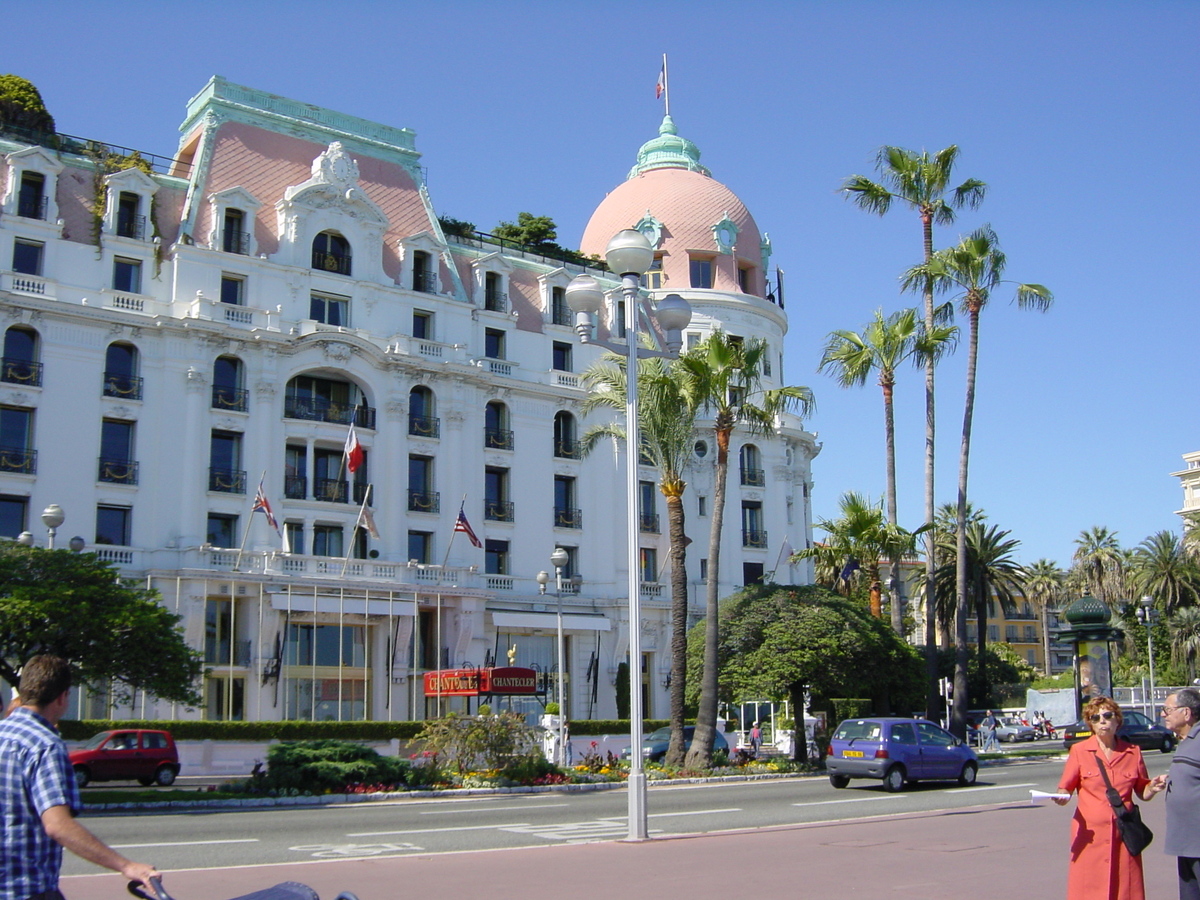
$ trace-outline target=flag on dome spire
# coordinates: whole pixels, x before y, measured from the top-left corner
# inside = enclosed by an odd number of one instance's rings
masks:
[[[667,54],[664,52],[662,64],[655,89],[655,95],[656,99],[664,99],[665,109],[665,113],[669,116],[669,92],[668,81]]]

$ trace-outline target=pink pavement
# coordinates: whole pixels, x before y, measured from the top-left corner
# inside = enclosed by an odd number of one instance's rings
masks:
[[[666,896],[689,896],[703,900],[734,900],[747,897],[796,898],[918,897],[927,900],[958,900],[971,896],[1051,898],[1065,897],[1070,806],[1005,804],[862,820],[654,839],[639,843],[613,842],[443,854],[419,854],[401,858],[344,860],[166,873],[165,886],[175,900],[225,900],[287,880],[310,884],[324,900],[333,900],[342,889],[354,892],[362,900],[484,900],[489,897],[529,900],[661,900]],[[1144,818],[1156,834],[1155,844],[1145,852],[1147,900],[1168,900],[1177,896],[1174,859],[1160,852],[1165,825],[1162,802],[1142,804]],[[61,889],[69,900],[122,900],[124,881],[114,874],[64,877]]]

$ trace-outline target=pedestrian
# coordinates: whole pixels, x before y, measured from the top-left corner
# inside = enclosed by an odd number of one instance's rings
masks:
[[[1092,735],[1072,746],[1058,788],[1061,794],[1079,793],[1072,825],[1067,900],[1145,900],[1141,855],[1133,856],[1122,841],[1107,791],[1110,783],[1128,808],[1135,792],[1145,802],[1164,789],[1158,779],[1150,781],[1139,747],[1116,737],[1123,720],[1119,705],[1109,697],[1097,697],[1084,706],[1083,717],[1090,725]],[[1054,799],[1060,806],[1069,803],[1068,796]]]
[[[1200,900],[1200,739],[1200,691],[1193,688],[1183,688],[1168,696],[1160,711],[1164,724],[1178,736],[1179,742],[1167,775],[1155,779],[1166,783],[1166,807],[1167,819],[1164,852],[1177,857],[1180,900]]]
[[[757,758],[762,742],[762,732],[759,724],[756,720],[752,726],[750,733],[750,737],[751,753],[752,757]]]
[[[999,746],[996,732],[998,725],[998,721],[992,710],[988,710],[987,714],[980,724],[980,728],[983,738],[983,744],[980,752],[999,751]]]
[[[139,882],[154,895],[149,880],[160,876],[152,865],[133,862],[106,845],[74,818],[81,811],[81,800],[65,745],[57,731],[57,724],[67,711],[71,678],[69,663],[62,658],[45,655],[32,657],[22,669],[19,687],[20,704],[0,723],[0,900],[63,900],[58,887],[64,846],[87,861],[120,872],[127,880]]]

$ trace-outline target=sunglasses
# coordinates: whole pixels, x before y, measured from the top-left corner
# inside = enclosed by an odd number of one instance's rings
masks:
[[[1108,720],[1113,719],[1115,714],[1111,711],[1105,711],[1100,713],[1091,715],[1089,720],[1094,723],[1101,721],[1101,719]]]

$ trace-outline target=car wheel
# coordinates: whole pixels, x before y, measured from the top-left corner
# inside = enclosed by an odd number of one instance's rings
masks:
[[[905,772],[902,766],[896,765],[888,770],[883,779],[883,784],[886,791],[890,793],[894,793],[902,791],[905,787],[906,779]]]
[[[977,766],[971,762],[966,762],[958,778],[958,784],[965,787],[975,784],[977,776]]]
[[[89,770],[83,766],[74,766],[74,773],[77,785],[80,788],[86,787],[90,783],[91,779]]]
[[[157,770],[154,781],[161,786],[168,786],[174,783],[176,776],[175,770],[169,766],[162,766]]]
[[[847,787],[850,782],[849,776],[835,774],[830,776],[829,779],[832,786],[837,789],[843,789]]]
[[[1015,742],[1016,738],[1016,734],[1003,735],[1002,740],[1006,742],[1011,743]]]

